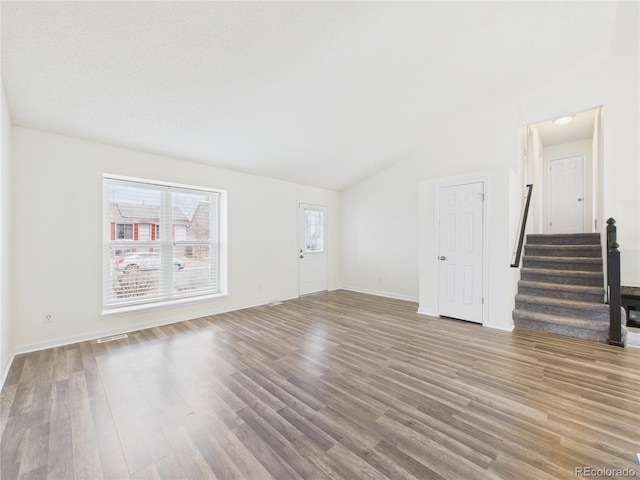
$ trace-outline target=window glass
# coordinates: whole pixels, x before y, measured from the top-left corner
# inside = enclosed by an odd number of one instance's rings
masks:
[[[219,261],[218,223],[219,193],[152,183],[125,181],[104,177],[105,237],[105,269],[103,303],[105,309],[125,306],[131,304],[151,303],[180,297],[204,295],[219,292]]]
[[[305,253],[316,252],[324,252],[324,214],[322,211],[310,210],[305,210]]]

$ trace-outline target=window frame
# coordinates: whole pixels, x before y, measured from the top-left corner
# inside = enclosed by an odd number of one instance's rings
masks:
[[[195,302],[227,295],[226,236],[226,191],[196,186],[107,174],[102,174],[103,228],[102,256],[103,266],[103,276],[101,302],[103,315]],[[116,222],[116,238],[112,239],[110,190],[113,185],[161,191],[161,203],[159,223],[150,225],[152,229],[157,228],[155,238],[147,240],[135,240],[135,233],[132,239],[118,239]],[[146,251],[151,248],[161,252],[160,282],[162,290],[156,295],[113,301],[112,294],[113,269],[111,252],[117,250],[124,251]],[[208,196],[212,206],[210,210],[210,236],[208,240],[174,240],[172,234],[173,217],[172,196],[176,193]],[[174,266],[173,260],[174,248],[180,245],[207,245],[211,250],[209,266],[213,269],[213,279],[214,287],[181,292],[175,289],[173,282]]]

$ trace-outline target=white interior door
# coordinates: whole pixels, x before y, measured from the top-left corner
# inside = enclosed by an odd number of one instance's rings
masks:
[[[483,219],[484,182],[442,187],[439,191],[439,315],[480,323],[483,321]]]
[[[302,295],[328,290],[328,264],[327,207],[323,206],[300,203],[298,212],[299,238],[299,291]]]
[[[582,155],[550,160],[550,233],[584,233],[584,180],[583,175],[584,159]]]

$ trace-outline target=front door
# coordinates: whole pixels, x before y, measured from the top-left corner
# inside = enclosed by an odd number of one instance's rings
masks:
[[[550,233],[584,233],[584,188],[583,169],[584,159],[582,155],[550,160]]]
[[[483,220],[484,182],[479,182],[460,185],[441,187],[439,191],[439,302],[438,315],[480,323],[483,321],[483,232],[484,224]]]
[[[298,211],[299,239],[299,291],[302,295],[328,290],[328,264],[327,207],[318,205],[300,203]]]

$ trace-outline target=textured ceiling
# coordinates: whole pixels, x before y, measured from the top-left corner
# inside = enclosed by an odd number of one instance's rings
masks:
[[[622,20],[623,32],[619,29],[621,4],[614,2],[324,2],[2,2],[2,79],[14,124],[336,190],[340,190],[389,165],[428,140],[430,127],[458,110],[495,96],[517,98],[548,75],[584,68],[609,56],[613,47],[630,44],[626,31],[638,30]]]

